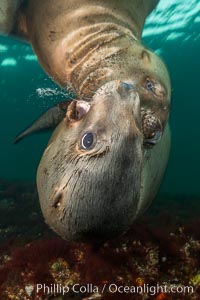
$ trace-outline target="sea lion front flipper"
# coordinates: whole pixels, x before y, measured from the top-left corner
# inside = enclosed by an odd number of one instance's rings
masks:
[[[67,109],[71,101],[62,101],[45,112],[29,126],[16,137],[13,143],[15,144],[17,143],[24,138],[37,132],[44,131],[55,127],[62,121],[66,114]]]

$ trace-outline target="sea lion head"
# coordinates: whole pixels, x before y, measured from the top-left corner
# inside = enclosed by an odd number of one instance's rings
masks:
[[[170,112],[171,92],[171,84],[168,70],[163,60],[156,54],[144,46],[141,42],[136,40],[118,57],[120,64],[115,65],[116,68],[115,73],[122,80],[133,85],[140,97],[140,102],[144,139],[147,143],[149,137],[151,140],[152,134],[156,134],[153,126],[146,126],[147,123],[152,122],[156,122],[156,129],[160,123],[160,134],[162,133],[168,121]]]
[[[125,82],[133,84],[138,93],[140,97],[141,103],[141,107],[145,110],[151,109],[153,111],[158,115],[164,127],[168,119],[170,110],[171,90],[171,85],[170,80],[169,73],[163,59],[142,44],[141,41],[135,40],[136,41],[131,41],[127,48],[123,48],[123,51],[118,53],[118,63],[116,64],[114,60],[110,62],[112,65],[113,72],[112,76]]]
[[[72,101],[68,108],[65,119],[56,128],[38,167],[37,182],[41,208],[47,223],[61,236],[65,239],[70,240],[105,239],[113,237],[127,230],[134,220],[136,210],[140,195],[141,175],[143,160],[143,136],[142,132],[140,98],[133,85],[118,81],[114,81],[106,84],[97,91],[91,103],[83,101]]]

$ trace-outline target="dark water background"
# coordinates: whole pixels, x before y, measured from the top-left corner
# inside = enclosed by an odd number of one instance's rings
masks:
[[[170,194],[190,194],[200,195],[200,124],[199,120],[200,108],[200,98],[199,94],[200,82],[199,72],[200,68],[200,2],[193,0],[187,3],[183,0],[173,1],[161,0],[160,4],[147,21],[143,36],[144,43],[161,55],[166,63],[170,72],[172,84],[172,110],[170,120],[172,136],[172,146],[170,159],[166,175],[161,188],[161,192],[166,192]],[[66,98],[64,92],[60,90],[58,86],[52,82],[40,67],[29,45],[7,37],[0,37],[0,150],[0,178],[28,181],[34,181],[38,164],[50,134],[48,133],[33,136],[26,139],[16,146],[12,144],[14,137],[41,113],[62,99]]]

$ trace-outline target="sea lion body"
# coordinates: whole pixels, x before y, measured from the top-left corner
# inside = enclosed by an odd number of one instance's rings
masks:
[[[73,0],[58,1],[52,0],[30,0],[26,10],[27,26],[26,31],[40,62],[47,72],[56,81],[64,87],[70,83],[80,96],[84,94],[88,95],[88,91],[98,87],[109,80],[123,79],[124,75],[127,76],[128,61],[121,61],[122,57],[128,56],[130,65],[130,54],[126,54],[127,49],[129,49],[132,42],[140,39],[145,19],[148,14],[151,10],[156,1],[145,1],[137,0],[127,1],[129,0],[121,1],[115,0],[111,1],[105,0],[85,0],[81,1]],[[123,64],[123,69],[117,64]],[[124,73],[120,75],[120,71]]]
[[[18,10],[22,2],[21,0],[1,0],[0,5],[0,32],[5,34],[9,34],[13,29],[15,27],[18,16]]]
[[[150,13],[158,1],[125,0],[125,1],[114,0],[110,1],[106,0],[65,0],[61,1],[51,0],[31,0],[27,1],[21,1],[21,7],[16,13],[15,21],[13,25],[12,32],[29,40],[42,66],[51,77],[63,87],[71,86],[80,97],[85,96],[91,97],[98,87],[107,82],[113,80],[128,80],[138,61],[143,59],[137,56],[143,55],[145,63],[150,68],[156,64],[156,61],[149,63],[149,56],[151,56],[151,52],[146,56],[141,52],[146,49],[141,45],[140,40],[141,35],[146,16]],[[13,18],[13,12],[8,19]]]
[[[11,32],[29,41],[38,57],[40,63],[49,75],[64,88],[71,87],[80,102],[73,101],[67,109],[65,118],[56,129],[42,158],[37,172],[37,183],[41,207],[47,223],[66,240],[100,239],[115,236],[127,230],[135,219],[145,210],[155,196],[161,182],[168,158],[170,146],[170,134],[168,124],[170,106],[171,90],[168,72],[162,60],[141,44],[141,36],[145,20],[158,1],[132,0],[78,0],[30,0],[23,1],[16,12]],[[80,141],[86,138],[92,149],[80,149]],[[103,154],[95,148],[101,144],[107,147]],[[91,103],[91,109],[85,111],[86,103]],[[80,114],[79,108],[82,108],[81,119]],[[37,129],[34,123],[32,128]],[[42,124],[41,118],[38,124]]]

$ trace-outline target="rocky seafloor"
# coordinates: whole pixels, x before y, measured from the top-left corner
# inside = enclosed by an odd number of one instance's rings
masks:
[[[179,195],[175,196],[161,195],[156,199],[151,207],[133,226],[126,234],[118,238],[99,245],[76,243],[69,244],[54,234],[45,224],[40,211],[37,193],[35,184],[11,182],[0,179],[0,299],[26,300],[31,299],[120,299],[133,299],[137,300],[152,299],[160,300],[167,299],[200,299],[200,197]]]

